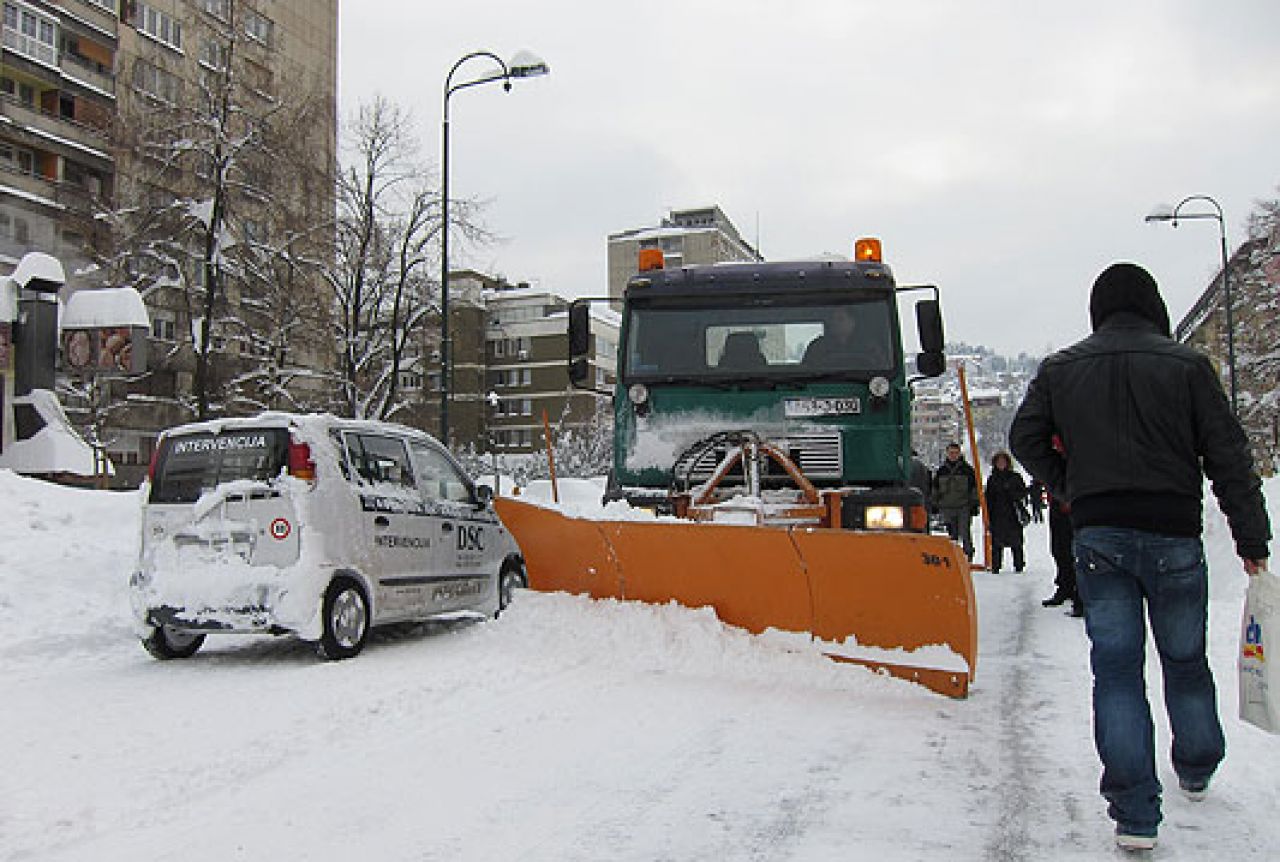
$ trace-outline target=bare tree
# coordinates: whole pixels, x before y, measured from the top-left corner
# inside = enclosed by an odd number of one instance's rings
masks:
[[[442,217],[438,188],[430,171],[421,162],[409,114],[380,96],[359,108],[347,131],[349,157],[339,176],[335,265],[328,276],[337,315],[337,335],[341,352],[340,405],[346,415],[384,419],[393,417],[408,406],[398,387],[401,371],[424,372],[423,356],[440,342],[430,323],[439,316],[439,284],[432,276]],[[451,201],[451,220],[464,237],[483,242],[489,235],[474,223],[475,203]]]
[[[261,35],[247,33],[248,5],[228,0],[216,14],[202,18],[200,52],[194,64],[165,55],[137,57],[115,133],[115,148],[122,156],[114,205],[98,215],[111,229],[112,241],[100,247],[99,259],[119,283],[138,286],[154,311],[173,316],[173,347],[158,359],[152,395],[167,397],[200,420],[225,410],[271,404],[298,406],[300,397],[315,398],[318,387],[295,393],[292,383],[326,364],[324,351],[310,346],[294,359],[299,333],[317,329],[321,341],[328,322],[315,285],[328,254],[333,170],[327,144],[317,140],[318,117],[333,106],[316,82],[291,80],[262,63]],[[272,382],[263,390],[264,366]]]

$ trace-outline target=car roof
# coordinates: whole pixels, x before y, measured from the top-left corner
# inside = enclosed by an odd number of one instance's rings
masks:
[[[251,429],[298,429],[307,437],[335,430],[392,433],[407,437],[438,443],[434,437],[427,432],[397,423],[367,419],[355,419],[339,417],[332,414],[308,414],[273,411],[267,411],[253,416],[221,418],[178,425],[163,432],[165,437],[180,435],[204,433],[216,434],[228,431]]]

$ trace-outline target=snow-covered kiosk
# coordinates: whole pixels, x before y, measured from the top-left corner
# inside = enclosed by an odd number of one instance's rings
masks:
[[[102,462],[71,424],[54,392],[59,339],[59,310],[67,369],[84,373],[137,373],[145,369],[149,318],[140,295],[132,288],[89,289],[74,293],[61,310],[58,295],[66,281],[62,264],[50,255],[36,252],[26,254],[9,276],[0,277],[0,466],[23,474],[85,482],[112,470],[109,462]]]

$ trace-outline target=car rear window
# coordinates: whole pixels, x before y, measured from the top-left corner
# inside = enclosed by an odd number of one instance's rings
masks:
[[[223,483],[241,479],[267,481],[276,478],[287,464],[289,432],[282,428],[244,429],[176,435],[164,438],[158,456],[149,499],[152,503],[194,503],[202,493]]]

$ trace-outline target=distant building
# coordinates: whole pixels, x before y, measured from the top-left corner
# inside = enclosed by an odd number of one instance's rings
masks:
[[[670,211],[658,226],[629,229],[608,236],[608,288],[610,297],[621,298],[628,279],[637,272],[639,251],[644,248],[657,248],[662,251],[668,268],[683,266],[738,261],[761,261],[762,257],[757,250],[743,239],[738,230],[718,205]]]
[[[952,442],[961,442],[965,436],[963,412],[955,398],[941,394],[917,394],[912,403],[912,420],[911,433],[912,447],[926,464],[933,467],[940,463],[945,446]]]
[[[550,290],[506,282],[471,270],[450,273],[450,322],[453,368],[449,413],[452,445],[473,447],[477,451],[519,454],[543,449],[543,412],[554,429],[585,428],[595,420],[598,396],[589,391],[570,387],[567,371],[568,346],[567,331],[569,299]],[[601,306],[595,308],[591,320],[591,378],[599,388],[614,383],[620,317]],[[411,417],[397,417],[434,432],[439,426],[439,357],[433,354],[428,362],[412,366],[426,371],[415,379],[423,386]]]

